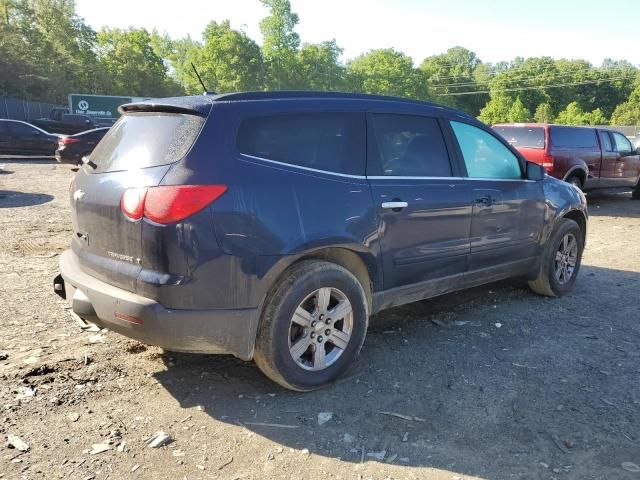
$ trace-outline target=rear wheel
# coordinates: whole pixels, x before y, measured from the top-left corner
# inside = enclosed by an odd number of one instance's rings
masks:
[[[568,293],[573,287],[580,267],[584,244],[584,240],[581,229],[575,221],[568,219],[563,219],[547,242],[544,249],[537,278],[529,283],[530,288],[536,293],[547,296],[559,297]]]
[[[309,391],[329,384],[341,376],[357,357],[365,337],[368,321],[367,305],[364,291],[358,280],[347,270],[330,262],[310,260],[294,265],[274,287],[266,303],[259,326],[254,359],[259,368],[272,380],[289,389],[300,391]]]

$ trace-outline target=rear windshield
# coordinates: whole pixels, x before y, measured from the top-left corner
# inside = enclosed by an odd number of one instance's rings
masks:
[[[587,128],[565,127],[551,127],[550,133],[552,146],[558,148],[597,148],[598,146],[595,134],[595,130]]]
[[[520,127],[512,126],[498,126],[493,129],[509,142],[513,147],[520,148],[545,148],[545,140],[544,129],[541,127],[532,127],[524,126]]]
[[[167,113],[149,112],[123,115],[113,126],[96,147],[90,157],[97,167],[92,173],[100,173],[138,169],[169,164],[177,161],[184,157],[191,147],[196,139],[204,122],[204,118],[193,115]]]
[[[336,113],[322,112],[311,113],[279,114],[246,119],[241,124],[237,139],[237,146],[240,153],[261,158],[314,169],[346,174],[363,175],[365,168],[365,126],[364,113]]]

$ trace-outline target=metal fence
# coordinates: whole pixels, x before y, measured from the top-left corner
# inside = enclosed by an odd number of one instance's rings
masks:
[[[36,102],[30,101],[7,97],[0,97],[0,118],[20,120],[26,121],[49,116],[50,111],[54,108],[68,108],[65,106],[58,105],[42,102]]]
[[[633,138],[640,135],[640,126],[627,126],[607,125],[602,126],[598,126],[598,127],[611,129],[619,131],[625,135],[625,136]]]

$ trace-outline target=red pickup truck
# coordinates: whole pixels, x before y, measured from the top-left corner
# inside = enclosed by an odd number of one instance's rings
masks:
[[[570,182],[583,190],[598,188],[623,187],[633,188],[633,199],[640,199],[640,153],[621,132],[604,128],[582,127],[542,124],[500,124],[492,126],[494,130],[501,135],[528,160],[542,165],[551,176]]]

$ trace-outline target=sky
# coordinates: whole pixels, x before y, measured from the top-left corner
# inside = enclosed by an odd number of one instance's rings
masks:
[[[585,59],[598,66],[604,58],[625,59],[636,65],[640,64],[638,8],[635,0],[615,0],[603,3],[592,0],[538,0],[534,2],[518,0],[452,0],[444,1],[422,0],[291,0],[292,10],[299,15],[300,21],[296,29],[304,44],[334,39],[344,50],[342,60],[346,61],[372,49],[392,47],[411,56],[417,66],[427,56],[441,53],[454,46],[462,46],[475,52],[482,61],[493,63],[517,57],[548,56],[556,58]],[[260,45],[262,40],[258,23],[268,12],[258,0],[182,0],[178,1],[126,0],[76,0],[78,14],[97,30],[104,26],[125,28],[131,26],[156,29],[173,37],[189,36],[199,40],[207,23],[212,20],[220,21],[228,19],[233,27],[242,29]]]

